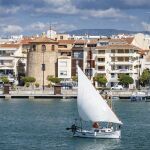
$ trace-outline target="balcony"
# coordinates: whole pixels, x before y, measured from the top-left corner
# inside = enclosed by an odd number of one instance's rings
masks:
[[[110,62],[111,65],[115,65],[113,64],[118,65],[132,65],[134,63],[131,61],[113,61],[115,62]]]
[[[126,57],[133,56],[133,54],[125,53],[111,53],[110,56],[113,57]]]
[[[13,60],[14,58],[10,56],[5,56],[7,57],[2,56],[1,55],[0,60]]]
[[[12,62],[6,62],[0,63],[0,67],[14,67],[14,62],[10,61]]]
[[[117,70],[112,70],[109,72],[114,73],[133,73],[133,70],[127,69],[115,69]]]
[[[106,70],[104,69],[97,69],[96,73],[97,71],[97,73],[106,74]]]

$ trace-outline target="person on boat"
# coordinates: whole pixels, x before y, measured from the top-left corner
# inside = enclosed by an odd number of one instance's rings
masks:
[[[71,129],[73,133],[74,135],[77,130],[77,127],[74,123],[71,127]]]
[[[92,126],[92,127],[96,129],[100,128],[100,124],[98,122],[94,122]]]
[[[109,93],[105,92],[105,97],[106,101],[108,98],[108,94]]]

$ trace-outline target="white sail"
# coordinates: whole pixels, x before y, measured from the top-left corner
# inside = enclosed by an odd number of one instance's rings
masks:
[[[79,67],[78,68],[78,94],[77,103],[79,115],[84,121],[101,122],[111,122],[115,123],[122,124],[122,123],[111,109],[108,105],[107,103],[98,92],[94,87],[90,81],[85,75]]]

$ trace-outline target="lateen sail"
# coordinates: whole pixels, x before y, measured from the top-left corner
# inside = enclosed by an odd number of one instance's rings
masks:
[[[79,67],[78,68],[78,96],[77,101],[78,111],[80,116],[84,121],[101,122],[111,122],[115,123],[122,124],[122,123],[115,114],[110,108],[107,103],[96,90],[90,81],[85,75]]]

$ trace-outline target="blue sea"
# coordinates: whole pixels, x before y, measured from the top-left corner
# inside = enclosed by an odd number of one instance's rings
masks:
[[[6,100],[0,99],[0,150],[150,150],[150,103],[142,102],[132,102],[123,100],[121,101],[114,101],[113,106],[114,110],[123,123],[122,130],[122,139],[93,139],[75,138],[70,135],[72,134],[65,130],[65,128],[70,126],[74,121],[74,119],[78,116],[76,104],[76,99],[38,99],[34,100],[22,99],[16,99]]]

